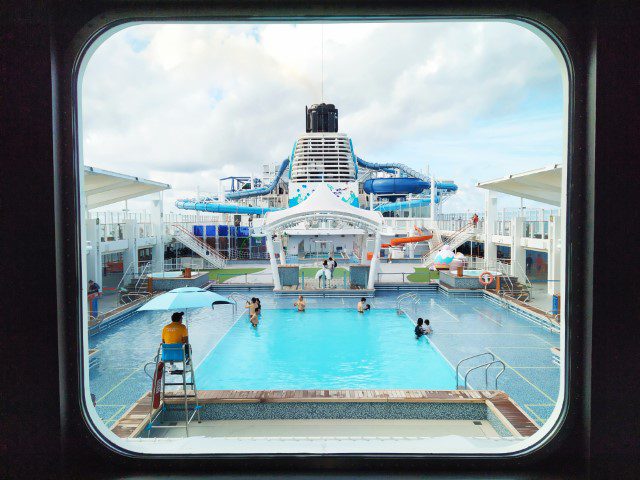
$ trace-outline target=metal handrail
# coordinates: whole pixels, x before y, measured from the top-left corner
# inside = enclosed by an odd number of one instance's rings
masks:
[[[234,316],[237,312],[237,302],[236,298],[239,298],[248,301],[252,300],[251,299],[245,295],[242,294],[238,292],[232,292],[231,294],[226,297],[230,299],[236,300],[236,303],[233,304]]]
[[[126,278],[127,278],[129,270],[133,268],[134,263],[132,261],[127,268],[125,270],[121,279],[116,287],[116,291],[119,291],[123,286]]]
[[[429,263],[431,256],[437,254],[437,251],[446,245],[451,245],[454,249],[453,245],[462,237],[463,241],[466,238],[465,235],[470,233],[475,235],[475,225],[471,222],[469,222],[462,227],[454,232],[447,240],[443,240],[439,243],[433,246],[430,246],[429,251],[421,257],[423,263]]]
[[[148,269],[150,268],[151,262],[146,262],[148,263],[145,263],[142,269],[143,270],[139,272],[139,277],[135,285],[135,290],[138,291],[138,288],[142,280],[147,278],[145,276]]]
[[[493,361],[473,367],[466,372],[464,379],[464,389],[467,389],[468,385],[467,378],[471,372],[480,368],[485,367],[485,389],[488,389],[488,371],[491,366],[495,364],[499,364],[502,365],[502,369],[496,377],[495,382],[495,388],[497,391],[497,386],[498,378],[503,374],[506,369],[505,363],[500,360],[493,360]]]
[[[411,300],[413,304],[414,308],[421,302],[420,298],[413,292],[408,292],[398,296],[396,300],[396,309],[398,313],[403,312],[401,305],[404,300]]]
[[[459,378],[459,370],[462,363],[468,360],[488,355],[492,358],[492,361],[495,361],[495,356],[493,353],[489,352],[484,352],[479,354],[478,354],[461,359],[456,366],[456,388],[458,388],[459,384],[458,382]]]

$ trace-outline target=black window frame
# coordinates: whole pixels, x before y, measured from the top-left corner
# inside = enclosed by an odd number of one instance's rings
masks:
[[[407,466],[446,468],[488,466],[503,468],[539,465],[547,459],[573,452],[577,459],[584,455],[581,448],[586,432],[585,390],[588,367],[582,360],[588,349],[585,339],[590,337],[591,320],[586,296],[592,281],[588,274],[592,267],[591,245],[586,224],[594,214],[589,195],[594,165],[588,154],[588,133],[591,126],[586,113],[589,106],[589,74],[592,58],[584,37],[584,24],[571,16],[572,10],[552,7],[553,2],[544,3],[544,9],[533,10],[518,2],[489,2],[489,6],[475,2],[454,8],[445,8],[435,2],[422,7],[395,5],[374,8],[375,16],[364,15],[369,11],[352,4],[321,8],[315,5],[276,7],[265,2],[255,2],[255,6],[243,8],[228,3],[214,10],[198,5],[185,9],[171,9],[158,2],[151,2],[140,7],[128,6],[121,10],[104,12],[105,3],[89,3],[89,7],[73,12],[72,19],[57,17],[54,28],[57,63],[55,70],[54,115],[60,134],[55,164],[55,187],[57,195],[56,228],[59,238],[57,248],[59,272],[59,338],[61,374],[63,444],[71,450],[92,451],[98,461],[124,466],[164,471],[179,460],[182,465],[237,465],[251,458],[254,466],[270,466],[284,462],[298,466],[359,465],[394,465],[400,460]],[[98,438],[103,436],[89,423],[82,391],[83,360],[80,322],[82,318],[81,297],[82,291],[80,265],[79,180],[81,173],[77,143],[78,137],[77,98],[75,94],[80,59],[104,32],[124,23],[157,19],[171,21],[198,20],[255,20],[257,12],[266,19],[287,20],[336,17],[360,19],[364,16],[386,20],[426,17],[437,19],[487,19],[512,20],[532,25],[548,35],[564,53],[569,75],[568,191],[566,225],[567,249],[565,301],[572,298],[571,305],[564,304],[567,319],[566,370],[566,401],[557,431],[531,454],[465,455],[361,455],[214,455],[209,458],[191,455],[184,459],[174,455],[138,457]]]

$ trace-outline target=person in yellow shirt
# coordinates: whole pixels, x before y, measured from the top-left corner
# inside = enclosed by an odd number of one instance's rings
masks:
[[[182,322],[184,312],[174,312],[171,318],[172,322],[164,327],[162,331],[162,342],[167,344],[184,343],[188,343],[188,332],[186,326]]]

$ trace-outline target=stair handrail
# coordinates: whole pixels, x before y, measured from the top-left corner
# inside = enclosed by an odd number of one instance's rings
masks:
[[[482,353],[463,358],[457,363],[456,368],[456,388],[460,387],[459,386],[459,372],[461,364],[469,360],[487,355],[491,357],[492,361],[495,361],[495,355],[492,353],[487,351]]]
[[[139,277],[135,285],[135,290],[138,291],[139,286],[142,280],[142,279],[146,278],[145,276],[152,263],[153,262],[146,262],[143,266],[142,270],[139,273]]]
[[[120,291],[120,289],[124,287],[123,286],[128,275],[130,270],[133,268],[133,262],[131,262],[125,270],[119,282],[116,287],[116,291]]]
[[[227,259],[218,251],[199,239],[183,226],[177,224],[173,224],[174,228],[178,231],[187,236],[192,245],[195,245],[196,247],[204,250],[210,255],[221,262],[223,267],[226,263]],[[190,248],[192,246],[186,245]]]
[[[452,244],[462,235],[468,233],[472,231],[471,229],[475,230],[475,227],[471,221],[459,229],[452,234],[446,241],[444,240],[430,248],[429,252],[425,253],[422,257],[422,260],[426,262],[431,255],[437,254],[437,250],[448,244]]]

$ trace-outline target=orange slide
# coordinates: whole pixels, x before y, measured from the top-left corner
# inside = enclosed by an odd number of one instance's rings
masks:
[[[430,240],[434,235],[421,235],[422,231],[417,227],[413,227],[420,236],[411,237],[395,238],[391,239],[389,243],[380,245],[383,248],[388,248],[392,246],[396,246],[405,244],[410,243],[415,243]]]

